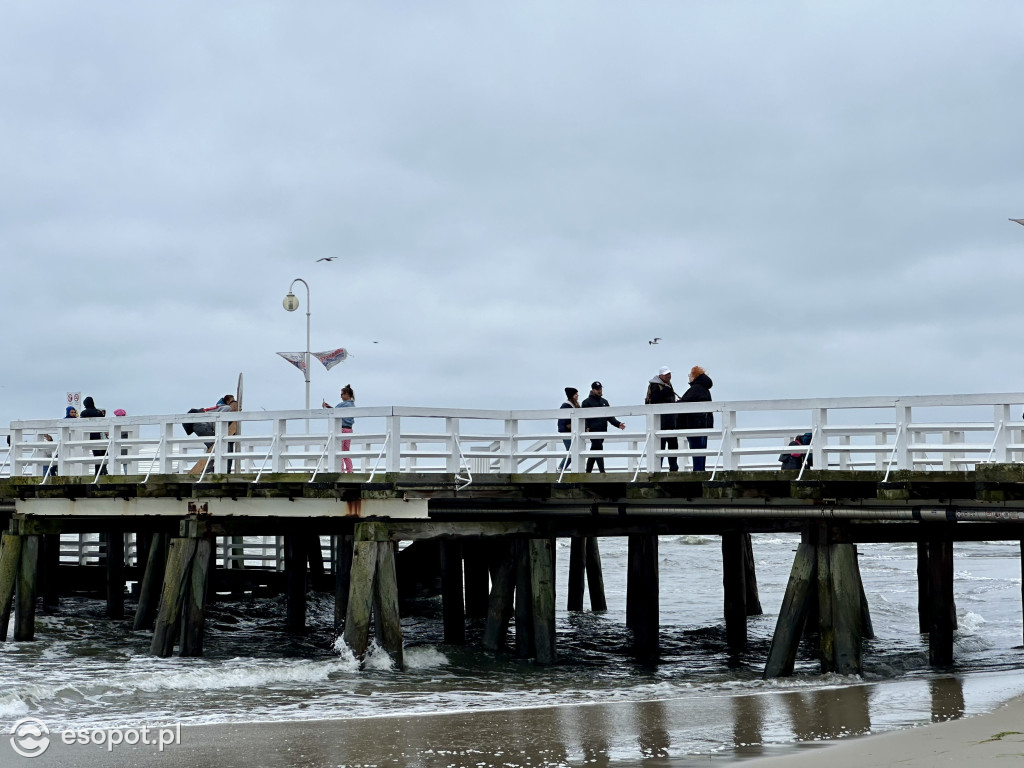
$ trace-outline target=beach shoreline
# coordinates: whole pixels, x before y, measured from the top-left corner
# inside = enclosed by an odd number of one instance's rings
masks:
[[[1024,759],[1024,699],[1022,695],[986,714],[831,740],[812,740],[764,744],[748,743],[745,748],[724,750],[709,743],[706,751],[676,751],[672,702],[615,703],[508,710],[316,720],[181,726],[179,743],[170,741],[163,747],[120,744],[66,744],[54,733],[46,753],[32,759],[18,757],[5,745],[0,765],[79,768],[156,768],[160,766],[219,767],[283,766],[309,768],[368,768],[372,766],[564,766],[568,765],[641,766],[654,758],[659,766],[736,763],[755,768],[828,764],[833,768],[867,768],[897,764],[911,768],[970,761],[972,768],[1006,763],[1007,758]]]

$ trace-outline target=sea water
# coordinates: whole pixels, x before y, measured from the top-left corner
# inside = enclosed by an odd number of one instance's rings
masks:
[[[573,713],[592,706],[609,712],[599,741],[605,757],[637,761],[649,753],[668,757],[707,754],[723,759],[760,754],[773,745],[881,731],[987,711],[1024,691],[1020,549],[1016,543],[987,542],[955,544],[955,593],[958,621],[952,670],[931,670],[926,637],[918,633],[915,544],[859,545],[861,570],[877,638],[864,642],[864,678],[820,674],[812,648],[803,644],[793,677],[766,681],[760,679],[799,537],[762,534],[752,537],[763,615],[749,619],[747,651],[730,655],[725,640],[719,537],[663,536],[659,541],[661,656],[655,665],[634,661],[625,622],[626,539],[600,539],[608,608],[604,613],[557,611],[557,663],[550,667],[479,648],[482,622],[469,622],[469,647],[443,645],[440,599],[420,600],[404,616],[405,669],[397,670],[386,653],[375,647],[360,664],[333,632],[333,600],[328,595],[311,595],[304,636],[284,632],[285,598],[226,599],[209,604],[203,658],[157,658],[149,653],[151,633],[132,631],[131,620],[106,619],[104,600],[62,597],[58,609],[37,615],[36,641],[0,643],[0,726],[31,715],[54,729],[130,727],[159,723],[205,724],[385,717],[404,718],[456,713],[498,714],[548,707],[567,713],[555,718],[551,739],[563,742],[558,764],[574,764],[566,755],[587,755]],[[569,541],[558,541],[558,603],[564,609]]]

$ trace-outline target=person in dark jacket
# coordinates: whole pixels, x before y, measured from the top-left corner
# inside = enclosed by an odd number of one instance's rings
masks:
[[[648,387],[645,403],[653,404],[676,403],[678,398],[671,383],[672,372],[668,366],[662,366],[657,375],[651,378]],[[661,414],[660,419],[660,429],[665,430],[676,429],[677,419],[676,414]],[[678,437],[662,437],[660,441],[661,449],[678,450]],[[674,472],[678,471],[678,460],[676,456],[668,456],[669,470]]]
[[[564,388],[566,397],[566,401],[561,404],[560,409],[581,408],[578,398],[578,389],[571,387]],[[559,433],[568,433],[572,431],[571,419],[567,418],[557,420],[557,428]],[[567,457],[560,462],[558,466],[559,471],[568,468],[571,462],[571,457]],[[572,438],[563,438],[563,443],[567,452],[571,449]]]
[[[106,411],[95,407],[92,396],[84,398],[83,403],[84,407],[79,414],[79,418],[100,418],[105,417]],[[108,474],[105,462],[94,466],[95,472],[101,474]],[[104,439],[104,434],[99,432],[92,432],[88,435],[90,440],[97,440]],[[94,456],[106,456],[106,449],[94,449],[92,452]]]
[[[702,367],[694,366],[691,370],[689,376],[690,387],[680,398],[680,402],[710,402],[712,398],[710,392],[713,382]],[[680,415],[680,427],[686,429],[710,429],[714,425],[712,412],[705,413],[689,413]],[[705,449],[707,445],[707,435],[695,437],[687,437],[688,444],[691,449]],[[705,471],[706,456],[692,456],[693,471]]]
[[[625,424],[612,416],[604,416],[585,419],[586,432],[606,432],[608,423],[621,429],[625,429]],[[609,407],[609,402],[603,398],[603,386],[600,381],[594,381],[589,396],[582,403],[582,408],[595,407]],[[596,462],[599,473],[605,473],[605,469],[603,457],[591,457],[587,458],[586,473],[591,473]],[[591,439],[591,451],[603,451],[603,438],[601,439]]]
[[[805,453],[783,453],[778,457],[781,464],[781,470],[792,470],[799,471],[804,461]],[[808,432],[797,436],[789,443],[789,446],[800,445],[810,445],[812,433]],[[809,451],[806,455],[806,467],[810,469],[813,465],[813,458]]]

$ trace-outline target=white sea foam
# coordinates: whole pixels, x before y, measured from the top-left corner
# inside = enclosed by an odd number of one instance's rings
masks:
[[[12,719],[29,713],[29,705],[17,695],[15,694],[0,698],[0,719]]]
[[[136,676],[129,682],[118,683],[116,687],[128,690],[134,689],[150,692],[164,690],[220,690],[238,688],[258,688],[265,685],[292,683],[311,683],[327,680],[331,674],[353,672],[352,665],[342,660],[336,661],[278,660],[273,666],[248,664],[231,666],[226,664],[201,666],[196,668],[156,672]]]
[[[404,658],[407,669],[428,669],[435,668],[447,665],[449,661],[447,657],[433,646],[415,646],[404,649]]]

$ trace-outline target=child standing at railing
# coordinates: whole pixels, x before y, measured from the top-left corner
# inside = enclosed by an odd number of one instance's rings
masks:
[[[354,392],[350,384],[346,384],[340,391],[341,400],[336,407],[355,407]],[[343,417],[341,420],[342,434],[349,434],[353,433],[354,423],[354,417]],[[348,457],[343,457],[341,471],[345,473],[353,473],[353,465],[352,460]],[[351,440],[341,440],[341,452],[349,452],[351,447]],[[322,407],[327,408],[332,408],[326,401],[322,401]]]

